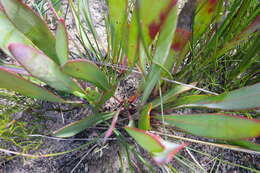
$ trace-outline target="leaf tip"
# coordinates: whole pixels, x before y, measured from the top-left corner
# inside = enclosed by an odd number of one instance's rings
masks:
[[[154,156],[153,158],[156,163],[156,164],[161,165],[168,163],[169,163],[176,154],[177,153],[184,148],[190,144],[186,143],[178,144],[167,142],[168,141],[164,141],[164,144],[166,148],[162,153],[158,153],[160,154]]]

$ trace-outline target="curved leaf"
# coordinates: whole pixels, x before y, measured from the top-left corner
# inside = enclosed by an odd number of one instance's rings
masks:
[[[146,131],[140,129],[128,127],[125,127],[125,129],[129,134],[130,135],[136,140],[138,144],[148,151],[153,153],[154,152],[163,152],[164,148],[164,147],[160,140],[162,139],[160,137]]]
[[[175,154],[186,146],[188,145],[185,143],[181,144],[171,143],[173,142],[164,141],[161,137],[140,129],[128,127],[125,127],[125,130],[136,140],[138,144],[151,153],[153,156],[154,161],[158,164],[161,165],[169,162]]]
[[[0,0],[1,4],[6,14],[10,20],[16,27],[19,31],[20,31],[27,37],[40,49],[44,51],[46,55],[47,55],[54,60],[57,64],[61,63],[57,57],[55,49],[55,38],[54,36],[49,29],[46,23],[37,15],[26,5],[20,0]]]
[[[185,105],[196,102],[200,100],[209,98],[211,96],[207,95],[187,95],[189,96],[185,96],[181,97],[175,101],[173,106],[171,107],[178,108],[177,106],[182,107],[182,105]]]
[[[38,99],[52,102],[56,102],[65,103],[66,101],[59,97],[55,95],[43,88],[32,83],[31,82],[20,77],[15,74],[8,71],[7,70],[0,67],[0,80],[1,80],[0,84],[0,88],[3,88],[12,90],[20,93],[26,96]]]
[[[178,144],[166,141],[162,141],[163,145],[165,146],[165,150],[163,152],[159,153],[154,153],[153,159],[154,159],[157,164],[161,165],[167,163],[168,163],[172,160],[173,156],[176,156],[174,155],[188,145],[187,143]]]
[[[113,113],[103,114],[96,114],[90,115],[85,118],[81,120],[70,124],[54,132],[54,136],[59,137],[70,137],[75,135],[88,128],[96,125],[103,122],[104,121],[112,118],[115,113],[114,111]]]
[[[79,79],[85,80],[95,85],[100,88],[105,90],[109,90],[111,88],[105,74],[101,71],[99,69],[95,64],[87,60],[72,60],[74,61],[70,61],[63,66],[62,69],[63,72],[69,75]]]
[[[183,107],[203,107],[220,109],[229,110],[240,110],[251,109],[255,108],[260,107],[260,83],[254,85],[245,87],[226,93],[215,96],[213,96],[193,102],[180,106]]]
[[[55,89],[71,93],[79,92],[84,93],[81,88],[66,75],[61,72],[57,64],[56,64],[48,57],[41,52],[35,49],[25,45],[18,43],[12,43],[8,47],[13,56],[14,56],[19,63],[25,67],[25,69],[35,77],[39,79],[48,84]]]
[[[239,116],[235,116],[223,114],[190,114],[188,115],[180,115],[182,116],[174,115],[168,115],[164,116],[164,121],[170,125],[175,126],[183,130],[195,135],[212,138],[222,139],[226,140],[230,140],[256,137],[260,135],[260,120],[247,119]],[[163,119],[160,115],[155,117],[159,119]]]

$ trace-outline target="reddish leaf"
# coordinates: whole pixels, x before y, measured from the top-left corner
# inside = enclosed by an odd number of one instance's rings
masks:
[[[186,144],[178,144],[166,141],[165,142],[162,138],[147,131],[141,130],[136,128],[126,127],[125,126],[125,130],[136,140],[138,144],[151,153],[153,156],[154,161],[158,164],[161,165],[169,162],[176,153],[186,146],[188,145]]]
[[[171,0],[165,8],[166,9],[161,10],[159,19],[155,20],[152,21],[149,25],[149,34],[152,40],[153,39],[155,38],[155,37],[161,29],[166,20],[166,19],[168,16],[170,12],[173,8],[174,7],[175,7],[178,1],[179,0]],[[161,1],[160,3],[162,3]]]
[[[58,64],[60,64],[59,60],[58,60],[55,49],[55,38],[51,31],[49,29],[46,23],[30,8],[20,0],[2,0],[0,1],[6,14],[9,18],[9,19],[16,27],[19,31],[20,31],[27,37],[40,49],[47,55],[51,58]]]
[[[104,139],[104,144],[106,142],[107,138],[111,136],[115,127],[118,117],[118,116],[120,112],[119,110],[114,116],[112,120],[112,122],[108,130],[106,131]]]
[[[65,103],[66,101],[59,97],[53,94],[45,89],[38,86],[23,78],[18,76],[15,74],[0,67],[0,88],[3,88],[15,91],[20,93],[26,96],[38,99],[52,102],[56,102]]]
[[[41,52],[31,47],[18,43],[14,43],[9,45],[9,50],[19,63],[24,66],[27,71],[35,77],[50,85],[51,86],[56,89],[59,90],[75,94],[76,92],[83,93],[84,93],[81,88],[66,75],[60,71],[59,66],[56,64],[48,57]]]
[[[172,48],[175,52],[180,52],[182,50],[189,40],[191,35],[191,31],[185,30],[186,29],[177,28],[175,33],[174,38],[172,45],[171,49]]]
[[[13,65],[0,65],[0,68],[7,71],[14,73],[23,75],[30,76],[30,74],[25,70],[21,67],[20,67]]]

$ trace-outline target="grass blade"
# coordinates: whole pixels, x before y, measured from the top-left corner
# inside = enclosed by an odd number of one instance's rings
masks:
[[[229,143],[234,144],[245,148],[249,148],[248,149],[260,152],[260,145],[246,140],[238,140],[234,141],[230,141]]]
[[[120,61],[120,57],[118,57],[120,54],[120,49],[122,48],[122,44],[125,40],[123,39],[125,35],[127,18],[127,9],[128,1],[126,0],[116,0],[118,1],[112,0],[108,0],[109,14],[109,20],[111,36],[110,35],[112,45],[111,46],[113,51],[111,56],[113,57],[113,61],[114,63],[118,63]]]

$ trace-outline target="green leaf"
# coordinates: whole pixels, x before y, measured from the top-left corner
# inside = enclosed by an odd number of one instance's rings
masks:
[[[184,143],[182,144],[178,144],[166,141],[165,141],[160,137],[151,133],[150,132],[135,128],[127,127],[125,127],[125,129],[137,142],[137,143],[145,149],[152,154],[154,161],[159,165],[161,165],[170,162],[172,158],[175,154],[186,146],[188,145]]]
[[[85,95],[86,100],[88,100],[90,104],[94,105],[98,105],[97,104],[101,96],[101,93],[94,89],[90,87],[86,87],[85,90],[86,94]]]
[[[47,55],[54,60],[57,64],[61,63],[57,57],[55,47],[55,38],[54,36],[49,29],[46,23],[37,15],[26,5],[20,0],[0,0],[1,4],[6,14],[10,20],[16,27],[19,31],[20,31],[27,37],[40,49]]]
[[[22,43],[26,45],[30,45],[33,46],[33,43],[27,38],[19,31],[16,29],[14,25],[10,22],[8,18],[2,10],[1,8],[0,11],[0,47],[7,55],[11,56],[11,54],[8,49],[8,45],[11,43],[15,42],[18,43]]]
[[[166,24],[168,19],[172,12],[176,10],[177,8],[177,4],[178,0],[167,0],[163,1],[153,0],[144,0],[140,1],[137,1],[138,5],[138,11],[137,11],[139,18],[141,32],[144,38],[145,45],[146,45],[150,44],[152,40],[154,40],[157,34],[163,30],[166,29],[164,25],[168,25],[170,26],[174,25],[175,21],[171,21],[171,25],[167,24]],[[169,31],[169,35],[170,37],[170,33]]]
[[[68,53],[68,37],[65,25],[64,20],[59,20],[58,23],[56,34],[56,53],[58,57],[60,64],[60,65],[64,65],[67,62],[69,54]]]
[[[138,121],[138,128],[144,130],[149,130],[151,129],[150,118],[150,112],[152,109],[152,104],[147,104],[140,112],[140,117]]]
[[[136,2],[134,11],[133,11],[131,23],[128,26],[128,33],[129,37],[127,41],[127,57],[130,65],[133,65],[139,55],[137,52],[141,49],[147,50],[148,47],[161,31],[165,30],[163,33],[169,37],[162,38],[162,40],[166,38],[165,42],[166,44],[168,40],[172,41],[172,34],[171,36],[172,31],[167,30],[168,27],[172,27],[175,28],[175,19],[171,17],[173,13],[177,12],[177,5],[178,0],[166,0],[162,1],[154,0],[138,0]],[[168,46],[163,45],[166,47],[160,47],[163,48],[168,49]],[[140,46],[140,41],[142,41],[143,46]],[[168,54],[167,50],[165,53]]]
[[[109,83],[105,74],[101,71],[99,69],[95,64],[90,61],[86,60],[78,60],[80,59],[76,60],[70,61],[63,66],[62,69],[63,72],[69,75],[79,79],[85,80],[91,83],[104,90],[109,90],[111,87]]]
[[[249,119],[239,116],[235,116],[224,114],[190,114],[188,115],[168,115],[164,116],[164,121],[170,125],[177,127],[185,131],[195,135],[212,138],[228,140],[242,139],[247,138],[251,138],[256,137],[260,135],[260,120]],[[155,117],[159,119],[163,119],[160,115]]]
[[[54,132],[54,136],[59,137],[64,137],[62,138],[69,137],[73,136],[90,127],[92,127],[107,120],[112,118],[115,113],[114,111],[113,113],[101,114],[95,114],[89,115],[85,118],[81,120],[70,124],[62,128],[57,131]]]
[[[125,30],[126,32],[127,14],[127,9],[128,1],[126,0],[108,0],[109,14],[109,21],[111,33],[110,37],[112,40],[111,39],[112,45],[111,44],[112,48],[113,51],[111,56],[113,57],[115,63],[118,62],[118,57],[120,52],[119,52],[122,47],[122,44],[125,40],[122,38],[126,36]]]
[[[255,108],[260,107],[260,83],[257,84],[245,87],[226,93],[215,96],[213,96],[203,99],[184,105],[180,106],[183,107],[202,107],[219,109],[228,110],[242,110],[251,109]]]
[[[164,150],[164,146],[160,143],[161,138],[153,134],[143,130],[135,128],[127,127],[125,127],[125,129],[128,133],[130,135],[136,140],[138,144],[148,151],[152,153],[155,152],[162,152]]]
[[[244,140],[236,140],[234,141],[229,141],[229,143],[243,147],[248,149],[260,152],[260,145],[258,144],[256,144],[252,142]]]
[[[138,26],[136,14],[136,10],[134,10],[132,15],[132,19],[130,24],[128,24],[127,31],[126,33],[128,34],[128,40],[124,40],[128,42],[124,43],[126,44],[126,55],[128,63],[128,66],[133,66],[135,63],[137,59],[137,56],[138,48],[142,49],[144,47],[140,47],[140,40],[139,35],[140,33],[138,31]]]
[[[65,103],[66,101],[56,95],[55,95],[43,88],[34,84],[29,81],[22,78],[11,72],[7,71],[7,70],[0,67],[0,80],[1,80],[0,84],[0,88],[3,88],[12,90],[16,92],[18,92],[26,96],[38,99],[52,102],[56,102]]]
[[[55,89],[71,93],[78,92],[84,93],[81,88],[66,75],[61,72],[57,64],[56,64],[48,57],[41,52],[35,49],[25,45],[18,43],[13,43],[8,46],[9,50],[19,63],[23,66],[24,66],[27,71],[35,77],[39,79],[48,84]]]
[[[150,35],[152,38],[156,36],[160,30],[160,32],[155,50],[155,54],[153,60],[154,63],[151,68],[151,71],[147,77],[147,80],[143,83],[142,87],[143,89],[142,104],[144,104],[148,98],[153,89],[160,78],[161,71],[161,67],[159,66],[164,66],[167,61],[168,56],[171,46],[173,36],[176,28],[177,20],[177,11],[178,9],[176,5],[177,1],[174,0],[167,3],[166,2],[167,8],[163,10],[165,11],[161,11],[161,16],[159,21],[150,21],[152,22],[149,27],[150,29]],[[160,1],[156,1],[160,3],[162,2]],[[150,6],[146,8],[152,8]],[[149,4],[151,3],[150,1]]]
[[[182,105],[185,105],[196,102],[200,100],[209,98],[211,96],[205,95],[187,95],[189,96],[185,96],[181,97],[175,101],[173,106],[171,107],[175,107],[179,106],[182,107]]]
[[[215,14],[217,7],[217,6],[220,1],[221,0],[199,0],[197,6],[197,13],[195,16],[194,22],[194,26],[193,37],[194,41],[197,41],[200,37],[205,31],[208,27],[212,20]]]
[[[161,99],[161,98],[158,98],[152,101],[151,103],[153,108],[155,108],[159,106],[160,106],[161,102],[161,101],[165,104],[173,101],[178,97],[175,97],[182,93],[190,90],[191,89],[193,88],[181,85],[177,85],[179,86],[176,86],[171,89],[165,94],[162,97],[162,100]],[[190,85],[196,86],[196,83],[191,83]]]

